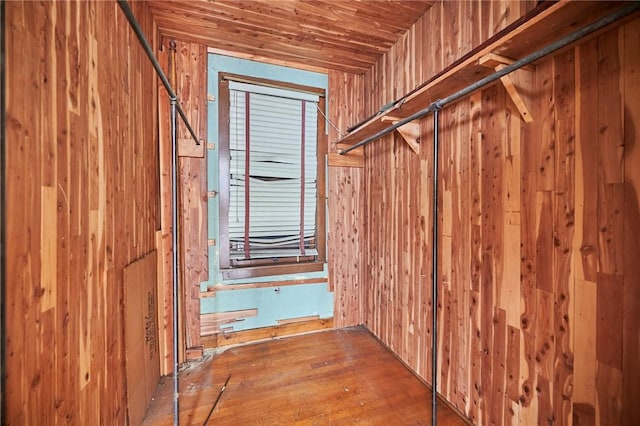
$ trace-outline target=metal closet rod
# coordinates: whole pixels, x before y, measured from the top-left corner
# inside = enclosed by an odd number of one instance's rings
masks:
[[[567,36],[548,45],[546,47],[534,52],[518,60],[496,72],[460,90],[449,96],[436,101],[432,103],[426,108],[415,113],[406,118],[401,120],[389,127],[380,131],[356,144],[348,148],[338,151],[341,156],[355,149],[368,144],[392,132],[398,128],[414,120],[419,119],[437,110],[441,110],[444,106],[470,94],[475,91],[518,69],[535,61],[592,33],[640,9],[640,1],[635,1],[620,9],[572,33]]]
[[[176,94],[168,80],[152,50],[140,26],[127,1],[125,0],[117,0],[120,7],[127,18],[132,28],[136,34],[140,42],[168,93],[170,98],[178,99]],[[176,103],[176,108],[179,114],[196,144],[200,146],[200,142],[179,103]]]
[[[438,174],[439,152],[439,111],[437,108],[434,112],[433,153],[433,178],[432,182],[433,186],[432,210],[433,218],[432,247],[432,326],[431,330],[432,334],[432,401],[432,426],[437,426],[437,377],[438,373],[437,368],[437,317],[438,295],[438,273],[437,269],[438,251],[438,207],[437,203],[438,197]]]

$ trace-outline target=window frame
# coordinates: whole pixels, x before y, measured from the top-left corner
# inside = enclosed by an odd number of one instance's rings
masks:
[[[326,105],[325,89],[273,80],[220,72],[218,82],[218,104],[219,126],[218,132],[219,152],[218,164],[219,184],[219,264],[223,279],[236,279],[322,271],[326,262],[326,172],[327,138],[324,117],[318,113],[316,152],[317,181],[316,196],[316,241],[318,254],[316,260],[302,261],[292,261],[296,257],[280,258],[276,261],[265,259],[256,259],[252,261],[244,261],[245,265],[241,266],[232,265],[230,256],[229,222],[230,190],[230,98],[229,81],[240,82],[303,92],[315,94],[319,96],[318,106],[323,112]]]

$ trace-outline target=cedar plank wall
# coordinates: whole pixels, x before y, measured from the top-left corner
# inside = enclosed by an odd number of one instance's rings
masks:
[[[200,345],[200,282],[208,280],[207,188],[206,146],[207,102],[207,48],[203,45],[178,42],[176,56],[176,81],[175,89],[183,109],[201,144],[201,157],[180,156],[178,165],[180,174],[181,250],[183,285],[185,297],[186,338],[186,347],[189,348]],[[186,144],[193,146],[195,142],[180,118],[178,128],[178,139],[185,139]]]
[[[157,52],[158,59],[169,79],[173,79],[170,68],[170,55],[175,55],[175,82],[171,82],[183,110],[202,145],[198,148],[181,118],[177,115],[177,137],[179,141],[178,179],[179,215],[179,243],[181,302],[180,346],[182,350],[178,357],[182,361],[185,349],[200,345],[200,283],[208,279],[207,209],[206,122],[207,46],[176,41],[176,51],[172,52],[169,46],[170,39],[163,38],[163,49]],[[161,309],[160,331],[161,353],[161,372],[166,375],[172,371],[172,307],[173,277],[172,273],[171,160],[170,131],[170,99],[165,89],[159,81],[160,150],[162,222],[162,278],[158,292]]]
[[[123,284],[123,268],[155,248],[154,236],[158,225],[158,173],[156,104],[156,80],[150,64],[116,2],[6,2],[7,115],[6,176],[7,201],[6,294],[7,317],[5,418],[6,424],[126,424],[126,401]],[[153,34],[153,24],[145,2],[131,4],[146,34]]]
[[[194,148],[195,142],[180,117],[178,117],[178,139],[184,140],[183,146],[199,149],[203,156],[186,156],[179,149],[179,159],[180,233],[181,283],[184,293],[186,344],[187,348],[200,345],[200,282],[208,280],[207,205],[206,129],[207,119],[206,101],[207,91],[207,48],[203,45],[180,42],[176,42],[176,80],[175,89],[183,109],[201,143],[199,148]]]
[[[439,265],[439,392],[476,424],[633,424],[640,416],[639,407],[633,398],[640,393],[639,345],[640,271],[638,264],[640,156],[637,144],[640,86],[640,23],[637,19],[538,65],[531,76],[534,95],[531,107],[534,123],[525,124],[501,85],[496,85],[445,109],[441,115],[441,145]],[[364,265],[365,318],[367,327],[426,380],[430,382],[431,204],[431,152],[432,116],[422,120],[424,150],[417,157],[399,136],[389,136],[366,147],[364,172],[365,198],[365,245],[360,257]],[[437,2],[364,78],[366,116],[416,86],[525,13],[532,3],[504,2]]]
[[[328,167],[328,238],[327,257],[330,290],[334,292],[334,322],[336,329],[364,324],[364,287],[362,279],[365,263],[361,254],[364,250],[364,198],[360,195],[364,193],[363,168]],[[363,114],[364,104],[357,94],[362,93],[364,86],[363,76],[335,71],[328,71],[328,91],[329,115],[333,124],[342,131],[356,122]],[[336,152],[335,142],[342,137],[332,126],[328,126],[329,152]]]

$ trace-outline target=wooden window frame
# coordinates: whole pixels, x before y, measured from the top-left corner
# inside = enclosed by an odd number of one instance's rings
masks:
[[[219,120],[219,158],[218,162],[219,184],[219,226],[220,237],[219,263],[223,279],[237,279],[322,271],[326,262],[326,169],[325,160],[327,153],[327,138],[325,124],[322,114],[318,114],[317,133],[317,164],[316,225],[317,256],[312,256],[309,261],[296,261],[297,257],[280,258],[276,261],[269,259],[257,259],[253,261],[246,261],[246,266],[232,266],[230,259],[229,221],[230,185],[230,127],[230,119],[229,110],[230,100],[229,81],[233,81],[304,92],[319,95],[318,107],[324,112],[326,104],[325,90],[320,88],[228,73],[220,73],[218,82],[219,94],[219,106],[218,110]]]

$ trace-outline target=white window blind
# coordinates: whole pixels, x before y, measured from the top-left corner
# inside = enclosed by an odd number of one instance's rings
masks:
[[[230,82],[230,164],[229,233],[230,260],[308,256],[316,256],[316,230],[317,166],[317,96],[288,90],[242,83]]]

